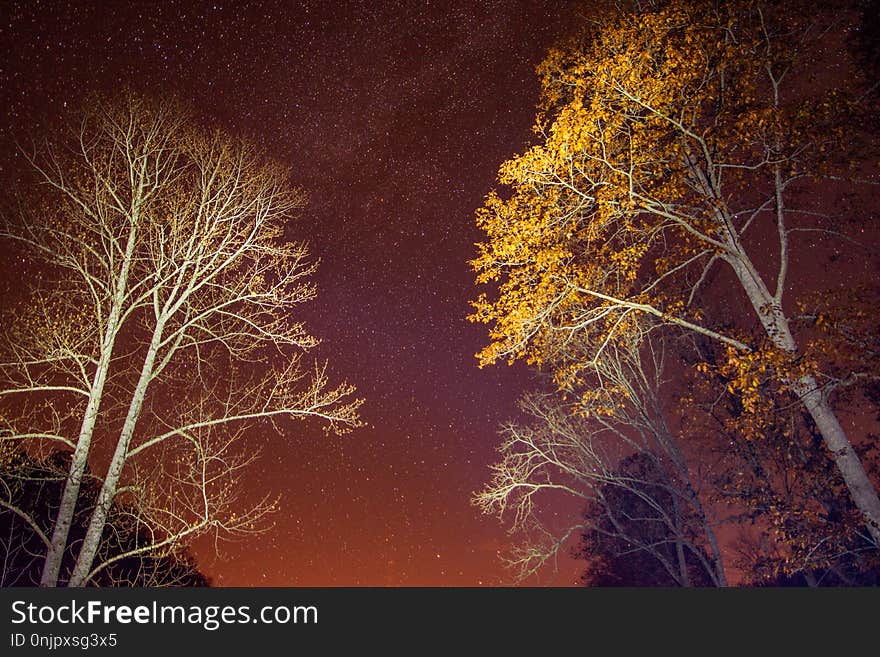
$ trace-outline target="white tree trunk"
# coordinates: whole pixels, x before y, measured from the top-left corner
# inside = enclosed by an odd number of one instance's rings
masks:
[[[875,544],[880,548],[880,498],[835,414],[813,376],[807,375],[800,378],[792,383],[794,390],[816,425],[849,491],[853,501],[865,517],[867,528]],[[795,354],[798,350],[783,309],[770,293],[751,261],[741,248],[736,249],[740,257],[732,256],[730,262],[768,336],[776,347]]]
[[[880,497],[865,471],[859,458],[848,439],[833,410],[812,376],[805,376],[797,380],[793,386],[813,419],[825,442],[849,490],[856,505],[866,518],[867,526],[875,544],[880,548]]]
[[[155,362],[164,328],[161,320],[155,328],[151,342],[144,360],[141,372],[128,409],[125,421],[95,507],[72,574],[67,586],[77,587],[86,586],[115,495],[120,478],[128,456],[128,450],[143,404],[149,384],[153,376]]]
[[[107,320],[107,327],[102,341],[100,354],[78,438],[53,529],[50,546],[47,551],[40,583],[41,587],[56,587],[63,559],[83,477],[88,461],[92,438],[100,407],[105,384],[122,314],[121,308],[128,283],[128,277],[137,236],[136,215],[128,234],[125,251]]]
[[[57,586],[60,569],[66,547],[84,472],[87,465],[93,431],[97,418],[109,363],[109,349],[105,348],[101,356],[93,382],[75,450],[73,455],[54,526],[50,545],[47,551],[42,572],[40,586],[45,587],[53,587]]]

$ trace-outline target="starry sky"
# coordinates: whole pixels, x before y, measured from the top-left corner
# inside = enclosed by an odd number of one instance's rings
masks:
[[[530,381],[522,366],[478,369],[473,354],[485,343],[485,329],[465,321],[475,290],[468,261],[479,238],[472,215],[494,183],[498,165],[528,144],[539,88],[534,69],[550,45],[578,25],[576,4],[566,0],[246,2],[58,2],[5,0],[0,7],[0,95],[3,107],[1,176],[23,165],[9,144],[45,121],[80,105],[84,94],[126,86],[138,92],[177,97],[230,133],[248,138],[291,167],[295,181],[310,194],[310,206],[290,232],[309,241],[320,262],[318,298],[302,311],[314,334],[324,340],[315,356],[328,359],[337,379],[347,378],[367,400],[362,413],[367,426],[343,437],[325,436],[319,427],[299,424],[290,436],[252,436],[264,453],[246,484],[257,498],[269,489],[282,495],[282,509],[270,534],[225,546],[219,559],[204,545],[196,546],[201,568],[219,585],[488,585],[507,581],[495,553],[506,544],[504,531],[493,518],[481,517],[468,499],[486,478],[499,424],[514,415],[516,399]],[[573,561],[546,575],[544,583],[574,584],[579,574]]]

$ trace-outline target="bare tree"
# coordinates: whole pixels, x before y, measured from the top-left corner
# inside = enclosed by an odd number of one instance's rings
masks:
[[[43,193],[36,199],[24,198],[18,215],[5,223],[2,235],[42,261],[42,295],[56,305],[38,308],[48,319],[34,321],[30,312],[4,337],[7,357],[2,365],[5,439],[59,442],[74,452],[46,555],[42,586],[56,586],[84,471],[97,438],[112,445],[99,496],[67,584],[81,587],[105,565],[95,561],[113,501],[120,495],[137,497],[161,530],[146,551],[187,541],[204,532],[252,530],[272,505],[265,501],[250,509],[236,509],[240,471],[251,459],[240,454],[240,429],[263,421],[277,429],[284,418],[316,418],[338,432],[359,425],[351,385],[330,385],[323,366],[307,367],[302,355],[317,343],[294,318],[296,306],[315,296],[308,278],[315,268],[304,243],[287,241],[284,227],[305,205],[305,195],[289,184],[285,169],[262,158],[251,146],[194,128],[181,109],[129,95],[120,102],[96,101],[73,132],[28,154]]]
[[[726,576],[713,522],[703,505],[688,463],[666,421],[661,393],[664,352],[661,342],[652,338],[647,329],[639,340],[609,344],[601,357],[592,361],[588,380],[582,381],[582,394],[570,383],[566,401],[560,393],[529,394],[521,400],[521,408],[533,421],[528,424],[509,424],[503,428],[499,462],[491,467],[493,477],[473,501],[483,512],[497,514],[502,521],[509,520],[510,532],[523,538],[508,560],[518,580],[526,579],[555,558],[570,537],[587,531],[614,532],[616,536],[656,561],[680,586],[691,586],[693,563],[698,562],[705,578],[719,586],[726,586]],[[542,521],[543,510],[558,494],[572,496],[598,509],[611,524],[594,517],[579,518],[562,529]],[[627,511],[614,506],[623,497],[640,500],[669,541],[638,534],[639,526],[621,521]],[[624,457],[635,454],[653,463],[649,476],[639,476],[637,469],[623,470],[615,465]],[[575,340],[567,345],[572,358],[579,362]],[[669,540],[674,548],[670,559]]]

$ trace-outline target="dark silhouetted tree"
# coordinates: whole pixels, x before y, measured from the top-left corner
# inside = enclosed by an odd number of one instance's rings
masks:
[[[683,510],[677,498],[679,485],[673,481],[657,454],[641,452],[622,459],[608,483],[601,485],[585,511],[585,527],[576,555],[589,562],[582,579],[587,586],[637,586],[641,587],[714,586],[711,557],[699,546],[699,519]],[[676,518],[675,525],[669,522],[669,518]]]

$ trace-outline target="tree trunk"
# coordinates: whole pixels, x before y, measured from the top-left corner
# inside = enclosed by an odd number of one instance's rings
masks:
[[[50,545],[47,550],[40,583],[40,587],[56,587],[79,494],[83,475],[87,465],[94,428],[96,423],[122,313],[121,308],[128,282],[128,278],[137,235],[136,214],[127,237],[125,251],[107,320],[107,327],[102,341],[101,350],[87,405],[54,526]]]
[[[814,377],[808,374],[791,383],[794,390],[816,425],[849,491],[853,501],[865,518],[867,528],[875,544],[880,548],[880,498],[829,403],[822,393]],[[768,336],[776,347],[795,354],[798,350],[783,310],[770,293],[750,260],[741,248],[737,248],[738,255],[732,255],[730,262]]]
[[[109,363],[109,350],[105,350],[101,356],[93,382],[75,450],[72,459],[52,533],[51,542],[46,554],[40,583],[40,587],[56,587],[78,498],[82,480],[88,460],[92,435],[97,418]]]
[[[673,506],[675,529],[675,542],[676,558],[678,565],[680,582],[682,587],[689,588],[692,586],[682,537],[684,530],[680,505],[680,501],[677,494],[674,491],[671,495]]]
[[[72,574],[67,586],[78,587],[86,585],[106,524],[107,517],[112,506],[121,474],[127,459],[129,446],[141,411],[148,387],[153,375],[153,369],[164,327],[160,321],[155,328],[127,414],[120,436],[100,492],[98,502],[93,512]]]
[[[858,456],[853,448],[829,403],[822,394],[813,376],[800,377],[795,384],[795,389],[814,421],[824,440],[849,490],[856,505],[866,518],[867,526],[875,544],[880,548],[880,499],[875,488],[866,473]]]
[[[696,513],[710,549],[713,562],[710,569],[708,564],[703,565],[716,587],[728,587],[722,555],[715,533],[699,497],[693,486],[685,457],[662,416],[662,412],[657,412],[662,430],[657,433],[657,439],[671,459],[681,480],[683,488],[681,494]]]

